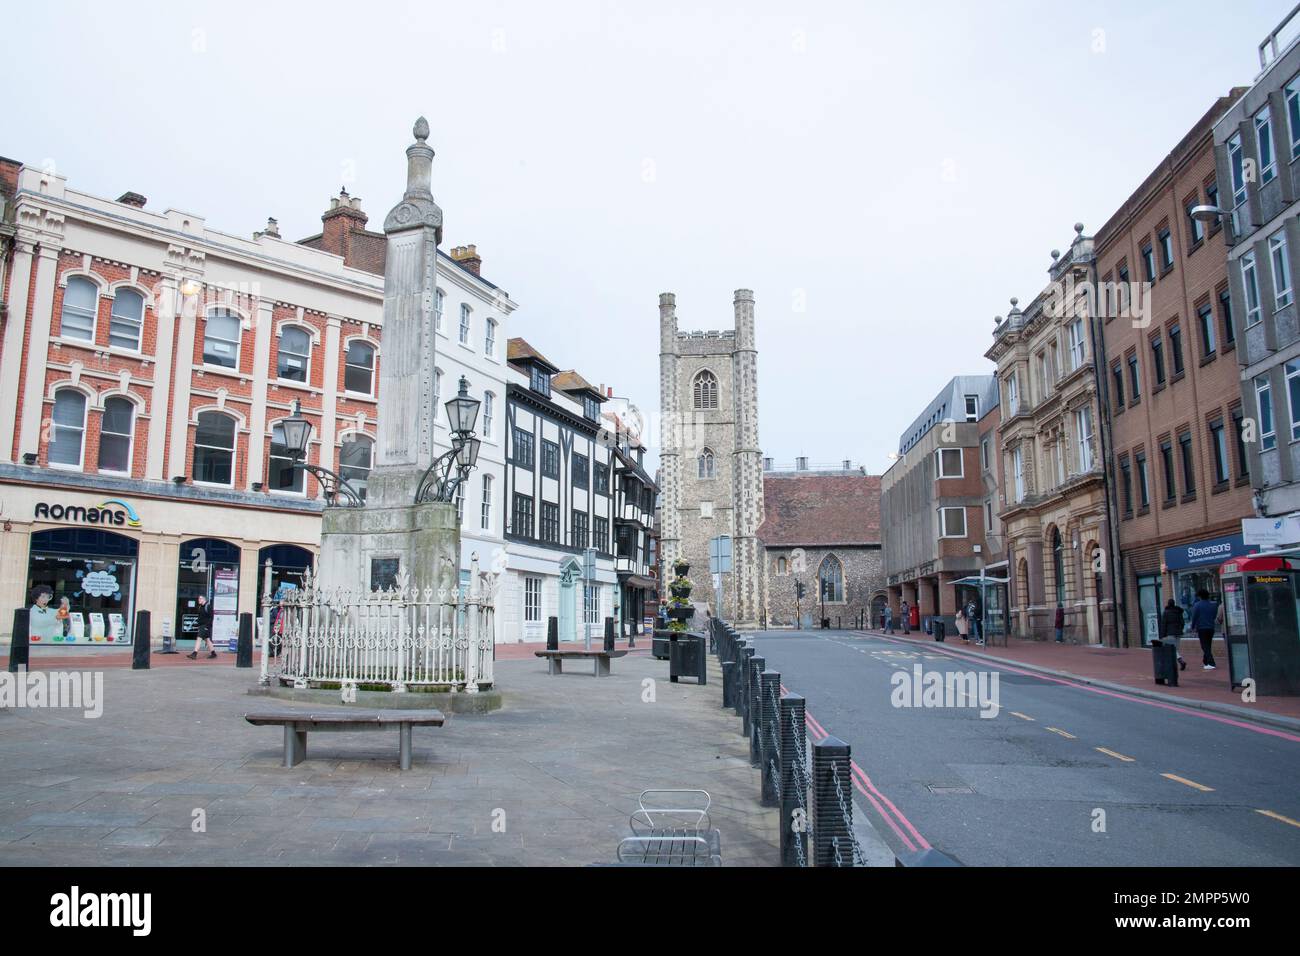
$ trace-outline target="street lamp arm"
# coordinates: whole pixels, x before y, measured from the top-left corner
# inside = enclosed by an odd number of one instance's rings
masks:
[[[452,476],[452,468],[460,449],[454,445],[450,450],[437,457],[425,471],[418,484],[414,500],[416,504],[427,502],[452,502],[457,487],[467,476],[467,469],[459,469],[456,475]]]
[[[363,502],[357,491],[342,477],[329,469],[298,460],[294,465],[315,476],[322,486],[328,506],[345,507],[363,507]]]

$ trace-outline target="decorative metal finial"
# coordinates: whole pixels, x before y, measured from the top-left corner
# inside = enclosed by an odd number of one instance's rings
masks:
[[[1084,224],[1080,222],[1074,223],[1074,229],[1076,233],[1081,235],[1084,230]]]
[[[1010,303],[1013,309],[1018,306],[1018,298],[1013,297],[1010,299]]]
[[[413,129],[413,133],[417,141],[422,143],[427,140],[430,132],[429,125],[425,117],[420,116],[415,123]]]

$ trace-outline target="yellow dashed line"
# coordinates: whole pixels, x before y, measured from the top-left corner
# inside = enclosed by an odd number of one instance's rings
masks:
[[[1018,712],[1010,712],[1012,715],[1024,720],[1033,722],[1035,719],[1025,714]]]
[[[1135,758],[1130,757],[1108,749],[1103,747],[1096,747],[1095,749],[1102,753],[1115,758],[1124,762],[1134,762]]]
[[[1181,783],[1185,785],[1203,792],[1213,792],[1214,788],[1209,787],[1195,782],[1171,773],[1163,773],[1162,776],[1173,781]]]
[[[1280,821],[1298,828],[1300,828],[1300,822],[1297,821],[1271,811],[1257,809],[1256,812],[1260,814]]]
[[[1051,732],[1055,733],[1069,739],[1077,739],[1075,736],[1061,729],[1053,727],[1047,727],[1046,729]]]

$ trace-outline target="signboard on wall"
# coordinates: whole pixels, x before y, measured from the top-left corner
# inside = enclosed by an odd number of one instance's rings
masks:
[[[230,566],[216,566],[213,570],[213,595],[212,606],[213,620],[211,637],[214,643],[236,641],[238,634],[238,568]]]
[[[1242,537],[1245,544],[1268,548],[1275,548],[1300,543],[1300,515],[1289,515],[1282,517],[1258,518],[1242,519]]]

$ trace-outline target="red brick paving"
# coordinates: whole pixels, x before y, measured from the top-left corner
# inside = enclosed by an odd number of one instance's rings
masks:
[[[1213,671],[1202,671],[1200,646],[1197,640],[1184,640],[1180,649],[1188,668],[1179,674],[1179,686],[1173,687],[1155,684],[1152,673],[1151,649],[1142,648],[1113,648],[1096,645],[1057,644],[1050,642],[1009,639],[1008,646],[976,646],[973,642],[963,645],[959,638],[951,637],[941,645],[946,649],[977,653],[1013,664],[1020,664],[1057,671],[1064,675],[1156,692],[1174,700],[1218,703],[1300,719],[1300,697],[1260,697],[1253,703],[1244,703],[1239,692],[1230,689],[1225,644],[1217,638],[1212,649],[1218,668]],[[933,637],[915,633],[905,638],[898,631],[889,636],[878,630],[871,630],[872,635],[897,638],[924,645],[934,645]]]

